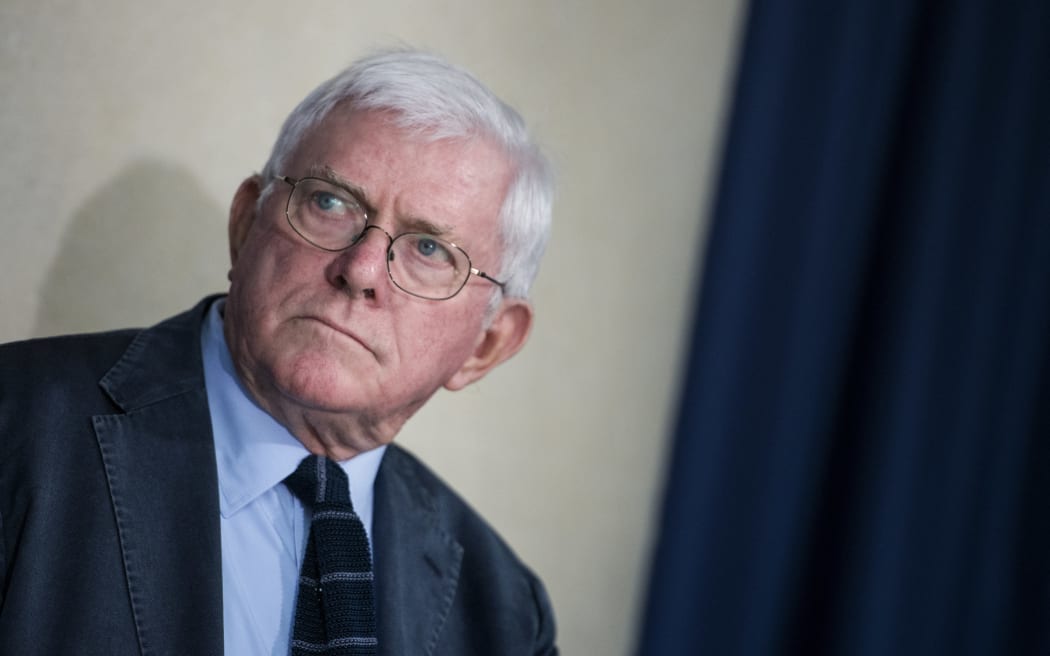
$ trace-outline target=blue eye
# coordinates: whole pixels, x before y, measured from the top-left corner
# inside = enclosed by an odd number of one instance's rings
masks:
[[[432,256],[439,248],[438,244],[433,239],[419,239],[417,243],[417,248],[420,253],[421,254],[428,257]]]
[[[406,233],[394,240],[392,252],[397,251],[402,265],[406,267],[418,267],[423,270],[430,271],[456,265],[456,257],[449,244],[435,237],[420,233]]]
[[[332,194],[323,192],[316,192],[313,198],[314,202],[319,209],[325,212],[339,211],[344,205],[341,199]]]

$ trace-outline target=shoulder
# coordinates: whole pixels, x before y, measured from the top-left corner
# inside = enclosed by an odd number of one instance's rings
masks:
[[[104,372],[124,351],[141,329],[126,329],[99,333],[66,335],[53,337],[39,338],[0,344],[0,381],[5,383],[13,378],[30,383],[39,378],[52,378],[59,383],[59,374],[83,371]]]
[[[411,491],[412,501],[434,516],[443,528],[453,537],[468,547],[490,553],[493,557],[506,560],[508,565],[524,566],[512,550],[487,521],[444,480],[412,453],[393,443],[387,449],[377,479],[377,486],[381,488],[394,476]]]
[[[119,379],[124,396],[142,395],[152,380],[192,378],[199,367],[189,355],[199,351],[199,325],[205,302],[193,309],[148,329],[135,328],[96,333],[39,338],[0,345],[0,454],[13,448],[22,439],[40,440],[48,435],[67,434],[90,427],[90,416],[117,412],[119,399],[114,396],[115,385],[106,386],[104,382]]]
[[[557,653],[554,643],[555,630],[553,612],[545,587],[538,577],[518,556],[490,524],[439,476],[410,452],[392,443],[388,448],[377,479],[377,496],[399,486],[412,491],[401,499],[402,503],[420,504],[449,540],[462,546],[462,559],[454,604],[469,631],[477,633],[485,628],[503,637],[518,636],[536,647],[535,653],[552,654]],[[518,653],[504,649],[492,653]]]
[[[26,401],[36,396],[50,397],[88,386],[95,387],[98,381],[121,356],[141,329],[128,329],[101,333],[71,335],[33,339],[0,345],[0,399],[6,406],[15,399]]]
[[[149,370],[154,364],[165,371],[186,375],[179,366],[193,369],[193,363],[186,363],[187,354],[199,349],[200,323],[209,305],[216,297],[208,297],[189,310],[148,328],[131,328],[104,332],[66,335],[25,340],[0,345],[0,400],[9,395],[60,394],[71,389],[81,389],[85,386],[97,387],[100,380],[117,366],[127,367],[140,366]]]
[[[37,449],[50,450],[49,441],[59,436],[82,432],[88,428],[88,417],[94,414],[112,412],[114,407],[98,385],[98,381],[121,355],[139,331],[133,329],[105,333],[73,335],[35,339],[0,345],[0,453],[9,456],[33,444]]]

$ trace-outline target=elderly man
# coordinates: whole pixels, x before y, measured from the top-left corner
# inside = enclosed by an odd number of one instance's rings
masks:
[[[230,290],[150,329],[34,340],[0,348],[0,654],[554,654],[553,616],[543,586],[482,519],[414,457],[391,443],[404,423],[442,386],[455,391],[476,381],[523,347],[533,313],[526,296],[549,232],[551,187],[549,168],[517,114],[467,73],[427,54],[393,51],[364,59],[315,90],[287,118],[263,172],[242,182],[233,199],[229,220]]]

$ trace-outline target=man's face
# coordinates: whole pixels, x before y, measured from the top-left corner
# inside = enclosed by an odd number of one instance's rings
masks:
[[[297,411],[348,417],[354,429],[374,432],[370,439],[388,442],[403,422],[443,385],[456,389],[478,378],[513,352],[483,363],[492,335],[484,322],[493,284],[473,275],[460,294],[446,301],[421,300],[396,288],[389,279],[385,261],[388,239],[380,230],[369,230],[358,244],[342,252],[327,252],[307,243],[288,226],[284,212],[291,187],[281,180],[259,209],[254,206],[263,180],[243,184],[231,210],[231,285],[225,313],[226,337],[239,374],[257,401],[280,420]],[[511,175],[503,154],[484,140],[427,142],[404,134],[383,113],[336,109],[299,145],[282,176],[335,176],[358,191],[373,223],[396,237],[402,232],[441,229],[441,237],[464,248],[477,268],[497,269],[501,254],[497,218]],[[492,326],[506,323],[499,317],[508,304],[528,307],[519,301],[504,301]]]

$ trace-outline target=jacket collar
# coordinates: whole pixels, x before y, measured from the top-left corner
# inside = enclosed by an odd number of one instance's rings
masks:
[[[394,443],[387,447],[375,484],[375,511],[373,527],[376,578],[377,620],[380,654],[391,656],[409,653],[433,654],[456,593],[463,555],[463,546],[453,538],[442,522],[442,512],[436,505],[437,498],[419,472],[421,464]]]
[[[223,649],[221,559],[215,456],[201,362],[200,327],[204,314],[215,297],[209,297],[189,311],[139,333],[116,364],[103,377],[99,384],[123,412],[92,417],[108,482],[122,550],[126,579],[141,651],[144,655],[162,653],[221,654]]]

